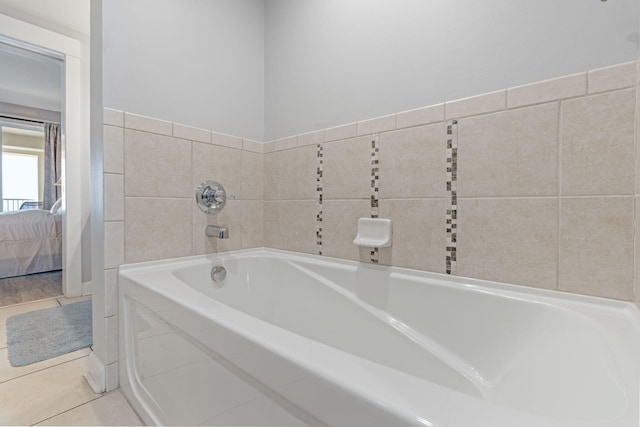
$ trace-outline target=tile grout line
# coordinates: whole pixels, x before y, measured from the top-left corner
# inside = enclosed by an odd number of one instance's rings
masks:
[[[562,228],[561,224],[562,218],[562,201],[563,197],[562,184],[563,171],[562,166],[563,136],[563,112],[564,102],[559,100],[558,105],[558,124],[557,167],[557,223],[556,227],[557,239],[557,252],[556,283],[555,289],[560,291],[561,273],[561,265],[562,243],[561,239],[562,235]]]
[[[446,152],[446,161],[447,165],[446,170],[446,187],[449,197],[449,203],[446,214],[446,274],[455,274],[457,257],[456,255],[457,241],[457,148],[457,127],[458,121],[454,119],[447,125]]]
[[[55,363],[49,366],[22,374],[2,381],[0,381],[0,384],[4,384],[35,374],[72,362],[76,361],[85,357],[89,357],[89,353],[85,355],[79,355],[70,359],[62,361],[58,363]],[[79,352],[85,349],[80,349],[73,352]],[[55,356],[58,357],[62,357],[66,355]],[[14,368],[20,368],[19,366]],[[40,363],[39,361],[35,363]]]
[[[62,412],[52,415],[33,424],[32,425],[34,426],[42,423],[58,416],[64,414],[81,407],[104,397],[106,393],[103,393],[90,400],[83,403],[62,411]]]
[[[225,409],[220,412],[217,413],[199,425],[210,425],[209,423],[213,422],[217,418],[223,415],[238,409],[239,408],[245,405],[247,405],[257,401],[261,399],[263,399],[263,397],[257,397],[241,403],[236,404],[232,407]]]
[[[640,88],[638,84],[638,80],[639,72],[638,68],[640,64],[636,61],[636,82],[634,86],[635,90],[634,132],[634,143],[633,147],[634,169],[633,198],[632,235],[632,244],[634,256],[632,261],[633,265],[633,271],[632,278],[633,282],[632,289],[632,293],[636,302],[638,298],[638,292],[637,283],[640,278],[638,276],[638,258],[637,254],[639,249],[637,240],[637,235],[638,231],[637,226],[637,219],[638,208],[637,204],[638,182],[638,148],[639,138],[638,131],[639,127],[638,114],[640,111],[639,99],[638,92]]]
[[[379,147],[378,134],[371,136],[371,212],[371,218],[379,218]],[[373,263],[379,263],[379,248],[375,247],[370,249],[370,261]]]

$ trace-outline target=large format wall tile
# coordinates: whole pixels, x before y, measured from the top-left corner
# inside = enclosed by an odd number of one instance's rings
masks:
[[[112,222],[105,222],[104,225],[105,245],[104,250],[104,265],[105,269],[116,268],[125,261],[125,238],[124,223],[121,221],[116,221]]]
[[[244,232],[244,228],[242,210],[242,201],[238,200],[227,200],[223,210],[215,214],[203,212],[194,202],[192,206],[192,253],[195,255],[221,252],[241,249]],[[207,236],[205,230],[208,225],[225,226],[228,230],[228,238],[223,239]]]
[[[125,184],[125,196],[172,197],[191,197],[194,193],[191,183],[191,142],[171,137],[130,130],[125,130],[125,158],[124,162]]]
[[[568,195],[632,194],[634,182],[634,140],[635,90],[625,90],[616,92],[600,94],[563,102],[562,109],[562,195]]]
[[[353,242],[357,233],[357,222],[359,218],[366,217],[370,217],[371,209],[369,200],[341,200],[337,201],[327,200],[323,202],[322,235],[322,247],[323,255],[339,258],[355,260],[360,260],[359,249]]]
[[[559,286],[561,290],[612,298],[633,299],[633,227],[634,205],[632,197],[598,197],[596,198],[562,198],[561,201]]]
[[[446,129],[444,124],[436,124],[380,134],[380,198],[411,198],[444,197],[446,189],[445,185]]]
[[[245,151],[242,151],[242,186],[239,194],[239,198],[245,200],[249,199],[256,200],[262,200],[264,192],[263,178],[264,174],[264,169],[263,154]]]
[[[195,255],[214,253],[218,253],[218,239],[206,236],[205,231],[207,225],[219,225],[217,215],[205,213],[193,202],[192,208],[192,254]]]
[[[635,127],[635,135],[636,139],[635,150],[635,155],[634,170],[635,174],[634,187],[634,195],[640,195],[640,120],[636,120]],[[636,90],[636,108],[639,116],[640,114],[640,82]],[[638,64],[639,69],[638,72],[638,78],[640,81],[640,61]]]
[[[127,263],[187,256],[192,253],[192,211],[193,199],[138,198],[126,198],[125,205],[125,259]]]
[[[241,150],[201,143],[193,143],[193,151],[191,188],[192,190],[190,197],[194,195],[197,187],[203,182],[209,180],[213,180],[222,184],[229,198],[239,198],[242,180],[241,167]]]
[[[392,219],[393,235],[392,247],[380,249],[380,263],[384,264],[418,269],[441,273],[445,273],[445,256],[444,249],[446,245],[445,224],[445,215],[447,207],[446,199],[390,200],[380,200],[380,217]]]
[[[280,183],[285,179],[281,171],[283,164],[282,152],[273,152],[264,154],[263,161],[264,168],[263,185],[263,190],[264,200],[280,200],[282,192]]]
[[[103,183],[104,189],[104,221],[124,221],[124,179],[123,175],[117,174],[105,174]]]
[[[103,167],[105,173],[117,173],[122,174],[124,171],[124,130],[120,127],[109,126],[105,125],[103,131],[104,144],[103,149]]]
[[[318,249],[316,237],[316,219],[318,211],[318,205],[316,201],[291,201],[269,202],[264,202],[264,237],[266,246],[280,249],[310,253],[317,253]]]
[[[228,200],[223,210],[216,214],[216,225],[228,227],[229,233],[229,237],[225,239],[212,238],[218,240],[217,246],[219,252],[229,251],[242,249],[243,226],[242,221],[243,217],[242,212],[242,201],[238,200]]]
[[[457,275],[542,288],[557,289],[558,253],[558,198],[536,198],[534,199],[461,199],[458,203]]]
[[[462,197],[541,196],[557,195],[558,122],[558,104],[554,103],[460,120],[458,126],[458,195]]]
[[[264,204],[262,200],[244,200],[242,203],[242,248],[244,249],[260,247],[264,246]]]
[[[323,147],[323,195],[325,199],[364,199],[369,198],[371,191],[371,156],[373,135],[363,137],[327,143]]]
[[[263,206],[263,220],[264,228],[263,230],[264,246],[273,248],[282,249],[283,245],[282,241],[283,237],[281,233],[280,234],[281,222],[280,210],[281,206],[279,201],[271,201],[265,200]]]
[[[316,146],[305,146],[266,154],[264,161],[264,194],[265,200],[293,200],[314,199],[316,195],[316,180],[317,150]]]
[[[634,295],[636,303],[640,303],[640,232],[637,230],[640,230],[640,218],[636,213],[634,220]],[[635,196],[634,199],[634,212],[637,212],[640,207],[640,197]]]
[[[284,168],[285,179],[284,181],[281,195],[284,200],[316,199],[316,181],[317,175],[316,171],[317,157],[317,148],[314,146],[305,146],[283,152]]]
[[[308,253],[317,253],[318,249],[316,235],[316,220],[318,209],[318,205],[316,201],[282,201],[281,219],[280,228],[283,238],[283,249]]]

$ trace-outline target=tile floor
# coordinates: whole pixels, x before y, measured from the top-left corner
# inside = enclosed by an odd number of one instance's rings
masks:
[[[59,297],[0,308],[0,425],[143,425],[119,391],[102,394],[95,394],[82,376],[88,370],[88,357],[90,349],[84,349],[51,359],[22,367],[10,367],[6,345],[6,319],[15,314],[46,308],[81,300],[87,297],[70,299]]]

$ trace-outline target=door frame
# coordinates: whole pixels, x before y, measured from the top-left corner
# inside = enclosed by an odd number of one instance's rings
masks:
[[[82,92],[82,62],[87,59],[81,57],[81,41],[0,13],[0,33],[17,45],[24,47],[24,43],[48,51],[60,54],[64,58],[63,85],[64,97],[61,114],[61,121],[64,131],[62,139],[62,166],[64,181],[62,188],[63,210],[62,218],[63,230],[63,294],[68,297],[80,296],[83,292],[82,275],[82,196],[81,191],[83,179],[89,179],[82,176],[82,143],[89,144],[88,136],[83,137],[83,121],[88,122],[89,116],[82,114],[82,97],[87,95]]]

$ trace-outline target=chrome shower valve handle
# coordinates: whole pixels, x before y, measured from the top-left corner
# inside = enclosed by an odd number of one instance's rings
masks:
[[[201,210],[206,213],[217,213],[224,207],[227,197],[223,186],[215,181],[208,180],[199,185],[196,191],[196,202]]]

